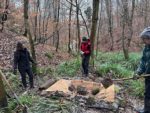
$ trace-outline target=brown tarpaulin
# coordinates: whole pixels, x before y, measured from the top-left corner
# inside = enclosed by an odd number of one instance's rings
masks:
[[[68,90],[68,88],[70,85],[74,85],[75,87],[80,86],[86,87],[86,88],[88,91],[89,92],[88,95],[92,96],[91,91],[93,90],[91,89],[98,88],[100,89],[100,92],[95,96],[93,96],[97,99],[105,100],[106,101],[110,102],[114,102],[115,98],[115,88],[114,84],[109,87],[106,90],[101,83],[91,82],[92,81],[76,80],[67,80],[61,79],[59,80],[54,84],[47,89],[45,90],[48,92],[62,91],[63,92],[70,95],[74,95],[73,94],[72,92]],[[76,92],[73,93],[76,94]]]

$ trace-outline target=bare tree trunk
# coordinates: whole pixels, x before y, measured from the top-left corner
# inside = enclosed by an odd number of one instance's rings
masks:
[[[125,46],[125,21],[124,23],[125,20],[123,18],[122,27],[122,46],[125,59],[128,59],[129,55],[128,57],[128,53]]]
[[[96,52],[96,57],[98,55],[99,41],[99,36],[100,38],[99,34],[100,36],[100,31],[102,27],[102,16],[103,4],[103,0],[101,0],[101,6],[99,18],[99,23],[97,33],[98,31],[97,35],[97,39]]]
[[[38,39],[40,43],[42,39],[41,34],[41,7],[40,6],[41,2],[42,1],[38,0],[38,11],[39,9],[38,13],[39,17],[37,18],[39,18],[38,27]]]
[[[59,27],[58,29],[59,25],[58,27],[59,23],[59,17],[60,5],[60,0],[58,0],[57,3],[57,22],[56,26],[57,32],[57,37],[56,50],[57,53],[59,46]]]
[[[91,41],[91,61],[94,67],[94,45],[96,33],[97,27],[98,16],[99,8],[99,0],[93,0],[93,10],[92,21],[92,25],[90,37]]]
[[[0,10],[2,7],[2,2],[0,2]]]
[[[117,27],[120,27],[120,23],[119,16],[119,7],[120,3],[119,0],[116,0],[117,5],[116,3],[117,7],[117,13],[116,11],[117,15],[116,13],[117,19]]]
[[[25,5],[25,0],[24,3],[24,24],[27,24],[26,23],[26,19],[28,19],[28,15],[25,14],[27,9],[25,7],[26,3]],[[23,35],[27,37],[27,26],[25,25],[25,30]],[[27,6],[26,6],[27,8],[29,7]]]
[[[37,41],[37,35],[38,37],[37,32],[37,28],[38,16],[39,3],[39,0],[37,0],[35,10],[36,14],[34,19],[35,21],[34,25],[35,23],[34,28],[35,26],[34,31],[34,40]]]
[[[87,24],[82,13],[81,9],[78,10],[80,10],[80,14],[82,18],[85,25],[88,36],[89,37],[90,36]]]
[[[75,4],[73,4],[71,0],[71,2],[67,0],[65,0],[73,6],[76,7],[77,23],[77,35],[78,39],[76,41],[78,40],[78,51],[79,53],[81,41],[80,36],[80,27],[79,18],[79,14],[80,14],[82,18],[85,25],[88,37],[90,36],[89,33],[88,27],[83,15],[81,10],[79,6],[78,0],[74,1],[77,3]]]
[[[122,43],[123,51],[125,59],[129,59],[129,51],[128,53],[129,49],[131,40],[132,39],[133,31],[132,22],[133,24],[133,18],[135,6],[135,0],[132,0],[132,5],[131,14],[129,14],[129,10],[128,6],[129,2],[128,0],[122,0],[123,5],[123,9],[122,24]]]
[[[46,8],[47,4],[46,0],[44,2],[44,10],[43,8],[44,12],[44,13],[42,17],[43,17],[42,20],[42,43],[44,39],[45,34],[44,36],[45,32],[45,24],[46,12]]]
[[[45,37],[47,37],[48,24],[49,18],[51,18],[51,9],[50,11],[51,2],[49,2],[49,7],[48,8],[49,10],[48,15],[46,21],[46,28],[45,33],[46,31]]]
[[[125,43],[127,43],[125,41],[127,37],[126,38],[125,33],[127,21],[129,18],[129,17],[128,13],[129,15],[128,10],[128,0],[122,0],[123,6],[123,12],[122,25],[122,43],[123,51],[125,59],[129,59],[129,56],[127,46]]]
[[[70,6],[69,17],[69,36],[68,49],[68,53],[72,52],[71,51],[70,45],[71,43],[71,18],[72,14],[71,16],[72,12],[72,0],[69,2],[71,2]]]
[[[149,4],[149,0],[145,0],[144,2],[145,2],[144,15],[144,26],[147,27],[148,27],[148,12]]]
[[[44,3],[44,12],[42,20],[43,20],[43,24],[42,37],[42,43],[43,41],[46,37],[45,38],[46,34],[45,36],[46,32],[46,28],[47,30],[46,25],[46,19],[48,18],[46,18],[49,14],[47,12],[49,6],[48,1],[50,0],[45,0]]]
[[[0,15],[0,22],[2,26],[0,30],[0,32],[2,32],[4,28],[4,25],[7,20],[7,18],[5,18],[5,21],[3,17],[4,15],[7,16],[8,15],[9,1],[10,0],[4,0],[4,9],[5,9],[3,13],[1,14]],[[2,8],[1,5],[2,7],[2,3],[0,3],[1,7],[0,5],[0,8]]]
[[[29,0],[24,0],[24,15],[25,23],[25,27],[27,30],[29,37],[30,48],[33,60],[36,62],[36,57],[35,53],[34,42],[32,38],[32,35],[30,29],[30,25],[28,21],[28,12]],[[33,73],[36,73],[36,64],[34,64],[32,65]]]
[[[5,10],[6,9],[7,10],[9,6],[9,0],[6,0]]]
[[[79,7],[78,0],[76,0],[76,9],[77,21],[77,31],[78,43],[78,51],[79,53],[81,43],[80,36],[80,31],[79,18]]]
[[[131,41],[133,34],[133,19],[135,7],[135,0],[132,0],[132,4],[131,15],[129,17],[128,25],[129,29],[130,33],[129,31],[129,36],[127,44],[128,49],[130,46]]]
[[[56,0],[53,0],[53,13],[54,17],[53,24],[54,22],[53,27],[53,46],[56,46],[55,43],[56,45],[55,41],[56,43],[56,32],[55,32],[57,28],[56,27],[55,23],[58,21],[56,21],[57,19],[57,13]]]
[[[108,31],[111,39],[111,43],[110,50],[113,50],[114,39],[113,36],[113,29],[112,31],[113,27],[113,24],[112,26],[113,22],[112,11],[112,1],[110,0],[105,0],[107,13],[108,21]]]

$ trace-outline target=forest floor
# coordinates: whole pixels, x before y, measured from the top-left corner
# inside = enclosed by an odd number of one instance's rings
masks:
[[[38,90],[39,86],[46,82],[48,80],[54,78],[67,78],[76,79],[76,78],[85,80],[82,76],[81,70],[81,66],[80,66],[78,71],[73,77],[71,76],[56,76],[59,75],[55,73],[56,69],[62,62],[69,61],[75,58],[73,55],[71,55],[64,51],[60,51],[56,52],[54,47],[47,45],[40,44],[36,46],[36,51],[38,67],[38,76],[35,76],[35,88],[30,90],[26,92],[23,91],[21,86],[20,79],[19,75],[15,76],[13,76],[8,72],[12,70],[13,60],[13,54],[15,50],[15,46],[18,40],[24,43],[27,48],[29,48],[28,41],[25,37],[19,36],[9,31],[5,30],[4,33],[0,33],[0,65],[2,69],[17,95],[19,96],[23,103],[28,104],[30,110],[31,109],[35,112],[32,113],[37,113],[37,111],[33,110],[37,109],[36,106],[40,109],[43,105],[44,110],[49,109],[45,107],[51,107],[46,105],[47,101],[50,98],[40,96],[40,91]],[[119,92],[116,93],[116,98],[118,98],[122,101],[118,104],[117,102],[118,110],[119,111],[114,111],[107,109],[92,109],[85,107],[84,107],[77,105],[78,111],[73,113],[124,113],[135,113],[137,112],[133,109],[136,108],[141,108],[143,105],[143,101],[140,99],[136,97],[129,95],[128,91],[125,89],[130,86],[125,86],[121,83],[117,83],[116,86],[119,87]],[[95,77],[96,80],[100,80],[103,78],[98,76],[97,76],[94,70],[90,70],[90,74]],[[10,98],[9,101],[12,104],[14,100],[13,98]],[[9,94],[13,97],[13,93],[12,95],[8,89],[7,89]],[[38,101],[42,101],[46,103],[38,103]],[[43,113],[41,109],[38,113]],[[52,113],[47,111],[48,112],[44,111],[43,112],[48,113]],[[13,106],[14,108],[14,105],[10,105],[11,107]],[[59,111],[57,112],[53,112],[55,113],[59,113]],[[88,79],[92,81],[90,78]]]

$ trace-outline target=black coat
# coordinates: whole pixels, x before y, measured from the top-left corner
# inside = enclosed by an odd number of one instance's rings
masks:
[[[15,71],[18,67],[19,70],[25,70],[30,68],[30,62],[34,63],[34,62],[30,55],[29,51],[25,48],[22,50],[15,51],[14,56],[14,69]]]
[[[146,45],[143,51],[143,54],[141,59],[140,64],[137,71],[139,75],[145,73],[146,74],[150,74],[150,46],[148,45]]]

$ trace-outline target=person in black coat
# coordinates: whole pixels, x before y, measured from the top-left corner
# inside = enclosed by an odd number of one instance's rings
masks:
[[[22,43],[20,42],[17,43],[16,51],[14,53],[14,74],[18,73],[17,72],[17,68],[19,71],[21,76],[22,82],[23,85],[26,90],[27,86],[26,79],[26,74],[28,74],[29,78],[30,88],[34,88],[33,79],[33,74],[30,64],[30,62],[34,63],[33,59],[32,59],[28,50],[26,49],[28,48],[24,48]]]

